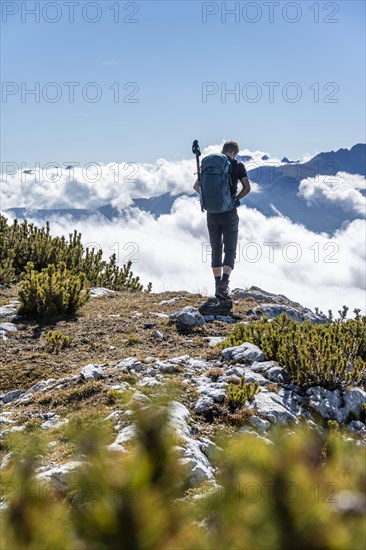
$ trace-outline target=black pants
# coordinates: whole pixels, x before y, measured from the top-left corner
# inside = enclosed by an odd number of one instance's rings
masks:
[[[237,207],[227,212],[217,214],[207,213],[207,224],[212,252],[211,267],[219,267],[226,265],[234,269],[238,236],[238,231],[239,217],[237,213]],[[224,261],[222,261],[223,244],[224,246]]]

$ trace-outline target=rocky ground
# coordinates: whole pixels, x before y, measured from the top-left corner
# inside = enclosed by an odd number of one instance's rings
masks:
[[[252,321],[253,317],[265,314],[272,318],[284,311],[295,320],[309,319],[314,323],[325,323],[328,319],[321,313],[315,313],[281,295],[274,295],[255,287],[248,290],[235,289],[231,304],[218,304],[216,300],[186,292],[144,293],[112,292],[105,289],[94,289],[91,298],[76,317],[60,321],[53,326],[27,322],[17,315],[17,287],[0,291],[0,444],[1,469],[11,465],[11,455],[2,443],[9,433],[31,429],[52,431],[55,443],[44,456],[39,472],[39,477],[56,479],[61,483],[66,483],[67,473],[77,467],[80,459],[71,444],[57,439],[60,428],[78,416],[84,417],[98,410],[110,427],[108,447],[111,451],[124,452],[133,442],[135,431],[131,418],[133,406],[153,400],[157,397],[170,399],[170,421],[176,432],[181,462],[186,465],[192,487],[199,481],[214,481],[215,469],[212,457],[217,450],[215,439],[223,433],[235,435],[241,430],[250,430],[271,444],[271,432],[278,424],[293,426],[303,422],[320,431],[326,429],[327,421],[334,420],[345,426],[345,437],[364,447],[366,441],[366,425],[358,419],[366,397],[365,389],[360,387],[331,391],[318,386],[303,390],[290,382],[287,372],[275,361],[267,361],[261,349],[248,342],[221,350],[214,346],[226,338],[235,323]],[[240,413],[228,409],[226,398],[229,383],[239,383],[243,376],[247,382],[257,382],[260,390]],[[50,348],[45,335],[51,329],[73,338],[70,345],[56,354]]]

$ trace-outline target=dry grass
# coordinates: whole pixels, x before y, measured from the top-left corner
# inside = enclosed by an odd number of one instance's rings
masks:
[[[150,356],[161,359],[188,354],[195,358],[214,360],[220,356],[220,351],[208,346],[206,336],[227,336],[232,329],[232,325],[216,321],[195,329],[190,334],[180,334],[171,319],[158,317],[154,313],[172,314],[188,305],[198,307],[207,297],[181,291],[156,294],[118,292],[98,298],[93,298],[83,306],[76,317],[62,320],[52,325],[18,321],[18,332],[10,333],[8,341],[0,341],[0,394],[17,389],[23,392],[39,381],[51,378],[59,379],[79,373],[81,368],[89,363],[103,364],[107,371],[122,359],[133,356],[142,362],[142,371],[151,365],[143,362]],[[12,419],[27,426],[27,431],[39,430],[44,419],[31,417],[51,411],[68,418],[80,414],[84,418],[97,411],[105,417],[113,410],[124,410],[126,400],[117,392],[111,392],[105,383],[129,382],[132,391],[137,381],[125,368],[111,369],[113,380],[108,377],[103,381],[84,382],[80,379],[69,382],[60,389],[35,393],[30,403],[11,405]],[[173,375],[165,375],[170,394],[190,408],[197,399],[196,390],[182,381],[183,367],[178,367]],[[234,428],[222,404],[214,418],[196,417],[201,433],[210,437],[219,432],[224,422],[223,433]],[[55,427],[51,432],[57,444],[47,450],[42,463],[60,463],[73,457],[74,448],[70,441],[61,440]],[[60,351],[58,355],[48,353],[46,335],[51,328],[73,338],[71,346]],[[0,289],[0,306],[17,299],[18,286],[8,289]],[[234,313],[243,317],[253,306],[252,301],[240,300],[233,308]],[[168,390],[165,383],[164,387],[138,388],[153,399]],[[164,335],[163,341],[157,341],[153,334],[156,329]],[[182,299],[166,304],[159,304],[163,300],[168,300],[177,296]],[[0,459],[6,452],[6,446],[0,445]],[[144,323],[154,323],[153,328],[144,328]]]
[[[209,369],[208,370],[205,374],[208,377],[214,382],[217,382],[220,376],[224,375],[225,373],[225,371],[221,368],[217,367],[213,367]]]
[[[60,321],[53,325],[41,325],[34,322],[18,322],[18,332],[11,333],[8,341],[0,341],[0,393],[20,388],[23,392],[38,381],[53,377],[57,379],[77,373],[84,366],[89,363],[112,365],[119,360],[133,355],[142,360],[149,356],[164,358],[186,354],[196,357],[211,359],[217,358],[220,354],[217,350],[208,347],[205,336],[225,336],[231,331],[232,326],[222,322],[215,322],[196,328],[190,335],[179,334],[170,319],[157,317],[154,313],[170,314],[188,305],[199,307],[206,297],[182,292],[166,292],[158,294],[150,294],[123,292],[118,292],[99,298],[93,298],[82,307],[77,317]],[[57,330],[68,336],[72,336],[73,340],[70,347],[62,350],[56,357],[47,351],[46,333],[51,329]],[[17,297],[17,287],[0,291],[0,298],[4,305]],[[242,315],[251,307],[241,301],[235,308],[235,313]],[[180,300],[172,303],[159,305],[159,301],[169,299],[180,295]],[[160,343],[153,334],[154,330],[161,331],[165,337]],[[153,328],[143,329],[144,323],[155,323]],[[142,313],[142,316],[134,316],[135,312]]]
[[[15,299],[17,299],[17,293],[18,285],[10,288],[0,288],[0,306],[3,306],[7,304],[11,301]]]

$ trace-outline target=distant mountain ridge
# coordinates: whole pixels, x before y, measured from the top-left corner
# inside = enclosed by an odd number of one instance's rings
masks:
[[[295,223],[299,223],[316,232],[324,232],[331,233],[360,216],[354,213],[346,212],[338,205],[322,204],[308,204],[306,200],[298,195],[299,187],[302,180],[320,175],[334,176],[339,171],[366,177],[366,144],[359,143],[348,149],[320,153],[305,163],[297,161],[290,161],[285,157],[281,160],[285,162],[280,166],[263,165],[257,168],[248,170],[249,179],[259,185],[260,192],[249,194],[243,201],[249,208],[255,208],[265,215],[271,217],[281,214],[289,218]],[[96,222],[111,221],[117,218],[125,218],[133,214],[132,208],[137,208],[158,217],[163,214],[169,214],[175,200],[182,196],[197,196],[193,190],[191,194],[181,193],[173,195],[168,192],[161,195],[148,198],[135,198],[130,206],[121,210],[108,204],[95,209],[44,209],[10,208],[5,211],[15,216],[19,219],[34,218],[44,221],[62,216],[74,221],[92,220]],[[245,163],[251,161],[251,156],[237,157]],[[364,195],[366,190],[360,190]]]
[[[340,206],[319,204],[308,205],[306,201],[298,195],[300,182],[307,178],[313,178],[317,175],[324,175],[335,176],[336,173],[341,172],[366,176],[366,166],[365,162],[366,144],[358,144],[349,149],[340,149],[336,152],[320,153],[305,163],[287,164],[278,167],[266,166],[248,171],[249,179],[259,184],[261,192],[248,195],[244,202],[248,206],[257,209],[267,216],[278,215],[278,212],[289,218],[294,222],[299,223],[316,232],[325,232],[332,233],[343,225],[359,217],[355,214],[345,212]]]

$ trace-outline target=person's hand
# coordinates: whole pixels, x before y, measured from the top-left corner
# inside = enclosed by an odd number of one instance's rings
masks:
[[[236,206],[234,207],[239,207],[241,205],[240,200],[236,198],[235,201],[234,205]]]

